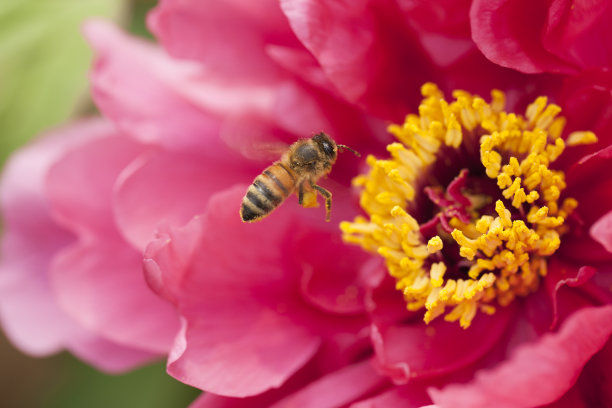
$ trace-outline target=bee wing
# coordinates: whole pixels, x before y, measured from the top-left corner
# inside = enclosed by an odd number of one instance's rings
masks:
[[[231,122],[227,124],[222,128],[221,137],[229,147],[241,154],[245,158],[256,161],[271,161],[279,159],[284,152],[288,149],[289,145],[281,141],[275,136],[270,133],[270,128],[259,123],[255,120],[248,121],[243,118],[235,118]]]
[[[241,153],[249,159],[256,161],[265,161],[267,162],[277,160],[289,149],[289,144],[278,141],[279,142],[263,142],[255,143],[249,147],[244,149]]]

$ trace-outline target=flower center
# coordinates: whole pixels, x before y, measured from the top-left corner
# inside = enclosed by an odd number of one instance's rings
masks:
[[[440,315],[449,321],[459,321],[463,328],[469,327],[478,310],[488,314],[494,313],[497,305],[506,306],[517,296],[524,296],[536,289],[547,271],[547,259],[559,248],[561,236],[570,228],[569,218],[579,203],[573,198],[562,198],[565,182],[564,172],[549,168],[567,146],[596,142],[593,132],[573,132],[565,140],[560,137],[566,120],[558,116],[560,108],[541,96],[528,106],[525,116],[504,112],[505,96],[501,91],[493,91],[491,103],[463,91],[453,92],[455,100],[448,103],[436,85],[429,83],[421,87],[424,99],[419,108],[419,115],[408,115],[403,125],[391,125],[388,130],[400,141],[387,146],[391,158],[383,160],[368,156],[369,174],[356,177],[354,184],[363,188],[360,204],[370,218],[360,217],[340,224],[344,241],[361,245],[365,250],[378,253],[384,258],[389,273],[396,281],[396,288],[402,291],[410,311],[425,309],[424,320],[428,323]]]

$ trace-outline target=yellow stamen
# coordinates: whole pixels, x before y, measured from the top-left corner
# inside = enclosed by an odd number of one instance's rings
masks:
[[[353,222],[340,223],[344,240],[384,257],[390,275],[396,280],[396,286],[403,294],[409,311],[424,310],[424,321],[428,323],[439,316],[468,328],[478,311],[493,315],[497,305],[506,306],[517,296],[525,296],[537,289],[540,279],[547,274],[547,258],[559,248],[562,236],[569,227],[564,223],[579,203],[573,197],[560,200],[566,187],[564,173],[549,167],[563,152],[566,146],[594,143],[597,139],[592,132],[573,132],[566,140],[562,139],[565,118],[559,116],[560,107],[548,103],[545,97],[538,98],[529,106],[524,116],[504,112],[505,96],[501,91],[492,91],[492,103],[463,91],[455,91],[453,102],[446,102],[441,91],[434,84],[428,83],[421,88],[424,99],[419,108],[419,115],[409,114],[402,125],[391,125],[388,129],[399,141],[388,146],[389,159],[379,160],[371,156],[365,160],[371,169],[368,175],[356,177],[354,184],[362,189],[360,203],[370,218],[357,217]],[[477,190],[489,181],[476,182],[472,188],[465,187],[461,192],[465,199],[440,210],[435,216],[444,219],[446,223],[437,225],[437,232],[425,237],[416,218],[424,215],[417,207],[428,198],[423,196],[424,187],[431,187],[433,192],[445,191],[452,178],[440,183],[439,178],[453,171],[461,172],[462,166],[440,154],[453,149],[476,157],[467,156],[463,165],[471,171],[458,177],[460,183],[470,183],[471,178],[491,179],[491,188]],[[474,170],[473,159],[480,160],[482,172]],[[457,197],[448,195],[441,203],[454,203]]]

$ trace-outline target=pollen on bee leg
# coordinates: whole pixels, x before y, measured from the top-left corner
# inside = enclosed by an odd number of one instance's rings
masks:
[[[319,205],[316,192],[307,190],[306,192],[305,190],[302,199],[302,206],[305,208],[309,208],[318,207]]]

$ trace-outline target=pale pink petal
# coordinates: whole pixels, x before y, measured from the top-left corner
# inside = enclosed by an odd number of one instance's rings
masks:
[[[167,350],[178,327],[178,321],[171,307],[157,298],[147,285],[141,267],[142,249],[134,248],[122,239],[117,230],[112,209],[113,194],[117,177],[125,167],[141,154],[143,146],[128,138],[117,135],[97,139],[68,152],[49,169],[46,185],[52,212],[60,222],[79,236],[79,242],[61,251],[55,256],[50,272],[52,287],[65,311],[83,326],[121,344],[156,352],[163,352]]]
[[[78,234],[86,236],[106,236],[110,239],[120,239],[117,235],[112,208],[112,194],[117,177],[123,168],[141,154],[145,150],[143,146],[127,138],[115,134],[111,136],[95,140],[87,144],[71,150],[50,167],[47,175],[46,192],[49,198],[52,213],[61,224]]]
[[[478,372],[472,382],[462,385],[454,384],[441,389],[430,388],[429,392],[434,402],[439,406],[456,408],[467,407],[474,408],[495,406],[500,408],[522,406],[538,406],[550,403],[561,397],[576,381],[585,364],[607,341],[612,331],[612,305],[596,308],[587,308],[576,312],[566,320],[558,333],[545,335],[538,342],[521,346],[506,360],[493,369]]]
[[[248,0],[232,0],[220,2],[204,2],[196,0],[161,1],[148,16],[148,25],[164,47],[174,57],[191,59],[201,61],[214,72],[232,78],[250,77],[265,81],[277,76],[280,70],[265,53],[265,46],[269,42],[279,45],[299,46],[276,2],[271,0],[263,0],[255,3]],[[246,61],[249,63],[237,63],[237,61]]]
[[[207,391],[226,396],[245,396],[257,394],[273,387],[278,387],[311,358],[321,341],[310,329],[300,310],[304,308],[292,283],[296,278],[282,269],[283,231],[287,231],[290,212],[279,209],[274,215],[256,224],[245,224],[240,221],[238,211],[246,187],[237,187],[212,197],[205,216],[193,220],[184,230],[173,233],[177,241],[169,235],[159,237],[161,242],[148,247],[145,266],[151,280],[166,279],[180,294],[177,305],[185,321],[184,328],[177,340],[168,365],[169,373],[182,381]],[[186,241],[192,242],[187,246],[194,252],[187,252],[181,248]]]
[[[593,239],[601,244],[608,252],[612,252],[612,210],[606,214],[593,224],[590,230],[590,234]]]
[[[145,351],[140,348],[131,348],[123,346],[98,336],[83,332],[82,334],[70,339],[67,348],[76,356],[86,362],[105,372],[115,374],[121,373],[143,364],[149,363],[159,356]]]
[[[202,76],[202,67],[193,62],[173,60],[164,55],[161,50],[152,44],[126,35],[108,23],[93,21],[85,25],[85,34],[96,54],[95,64],[91,77],[94,98],[99,109],[124,132],[144,142],[160,144],[169,149],[186,149],[203,148],[207,143],[207,139],[218,133],[219,121],[198,108],[181,94],[188,86],[189,78]]]
[[[65,346],[67,341],[81,332],[75,323],[58,307],[47,275],[51,260],[56,251],[74,242],[74,235],[56,224],[50,215],[47,201],[44,194],[46,173],[51,164],[68,149],[96,138],[104,137],[114,132],[109,124],[101,120],[83,122],[51,132],[14,154],[5,167],[0,192],[3,214],[2,262],[0,266],[0,316],[5,333],[22,350],[31,354],[43,355],[55,352]]]
[[[96,240],[77,244],[59,253],[56,257],[51,270],[51,279],[59,302],[63,309],[84,327],[116,343],[154,353],[165,353],[170,347],[179,326],[176,313],[171,306],[156,296],[146,284],[142,271],[142,254],[125,244]]]

